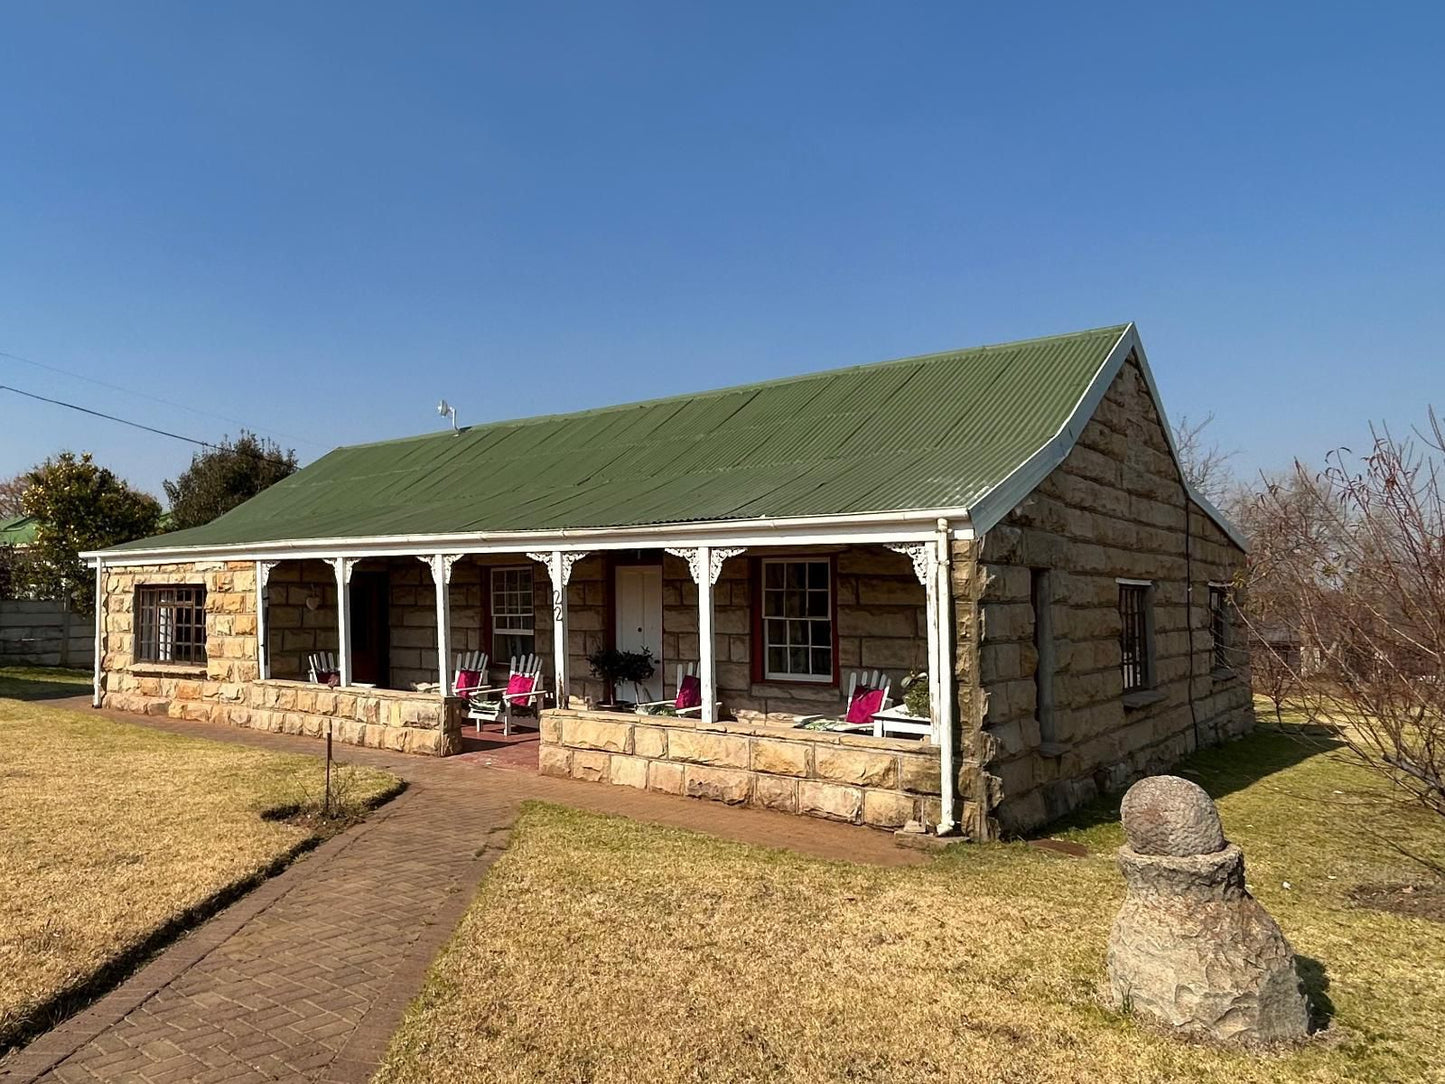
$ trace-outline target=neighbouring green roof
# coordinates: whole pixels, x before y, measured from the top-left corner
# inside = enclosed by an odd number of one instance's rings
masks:
[[[30,517],[24,515],[0,522],[0,545],[25,546],[33,543],[36,531],[36,522]]]
[[[688,522],[968,507],[1048,443],[1065,424],[1127,327],[1122,325],[1064,335],[897,360],[694,394],[573,413],[483,424],[452,432],[339,448],[207,525],[127,544],[116,549],[215,546],[293,540],[612,527]]]

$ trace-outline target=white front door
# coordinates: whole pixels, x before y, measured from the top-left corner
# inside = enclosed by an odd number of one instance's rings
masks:
[[[651,650],[655,668],[652,679],[639,685],[644,701],[657,701],[663,698],[662,611],[662,569],[660,565],[622,565],[615,568],[615,642],[619,651]],[[630,699],[638,692],[628,684],[614,692],[619,698]]]

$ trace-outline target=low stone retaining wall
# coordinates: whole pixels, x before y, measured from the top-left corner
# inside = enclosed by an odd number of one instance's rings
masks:
[[[245,705],[230,708],[230,723],[276,732],[321,736],[331,722],[335,739],[349,744],[444,757],[461,751],[461,727],[466,707],[464,699],[384,689],[332,688],[312,684],[267,680],[248,684]]]
[[[461,699],[387,689],[333,688],[310,683],[279,680],[260,680],[241,684],[219,683],[181,673],[167,674],[157,669],[131,675],[131,691],[107,693],[105,705],[120,710],[241,726],[272,732],[321,737],[330,724],[334,738],[342,743],[444,757],[460,751],[465,702]]]
[[[542,714],[539,768],[542,774],[609,783],[893,829],[913,819],[936,825],[939,817],[940,761],[937,747],[913,741],[733,724],[704,724],[673,718],[552,709]]]

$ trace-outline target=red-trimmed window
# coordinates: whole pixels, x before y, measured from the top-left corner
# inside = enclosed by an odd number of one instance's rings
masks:
[[[828,558],[812,559],[763,558],[760,562],[761,586],[761,675],[765,680],[788,681],[832,682],[835,676],[833,591],[831,562]]]

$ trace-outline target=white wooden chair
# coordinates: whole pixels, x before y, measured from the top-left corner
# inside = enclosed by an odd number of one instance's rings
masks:
[[[677,663],[675,687],[677,691],[675,697],[671,699],[637,704],[635,710],[637,714],[650,715],[672,714],[680,717],[699,716],[702,708],[700,683],[697,676],[697,662]]]
[[[476,732],[480,735],[482,722],[494,722],[500,717],[503,722],[503,734],[509,736],[514,716],[519,713],[534,713],[539,717],[545,694],[541,682],[541,658],[533,654],[511,658],[507,685],[469,690],[467,696],[469,703],[467,717],[476,721]],[[487,694],[501,694],[495,699],[486,699]]]
[[[451,696],[467,697],[474,690],[485,684],[487,678],[488,654],[479,650],[457,653],[452,673],[453,677]],[[464,674],[474,674],[478,676],[475,681],[464,686],[462,680]]]
[[[838,717],[823,715],[797,716],[794,727],[822,730],[842,730],[871,733],[874,729],[872,715],[891,706],[891,679],[881,670],[851,672],[843,713]]]
[[[336,675],[339,681],[339,667],[334,652],[321,651],[307,655],[308,677],[312,683],[329,683],[329,675]]]

